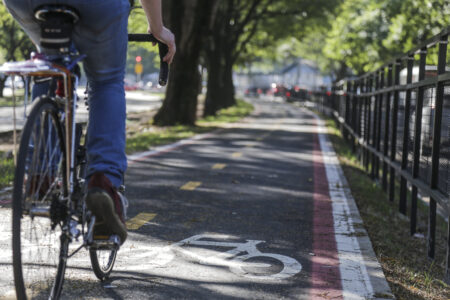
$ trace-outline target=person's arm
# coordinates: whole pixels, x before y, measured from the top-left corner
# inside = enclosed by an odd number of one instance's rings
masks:
[[[156,38],[167,45],[169,50],[167,54],[163,59],[166,62],[171,63],[176,51],[175,38],[172,32],[163,25],[162,17],[162,13],[161,0],[140,0],[143,8],[147,17],[149,27],[148,32],[153,34]]]

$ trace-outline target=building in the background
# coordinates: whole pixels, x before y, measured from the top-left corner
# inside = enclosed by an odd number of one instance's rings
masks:
[[[271,88],[278,87],[283,87],[289,89],[295,88],[310,91],[317,91],[324,88],[329,89],[332,83],[332,79],[331,76],[325,75],[322,74],[315,63],[306,59],[298,58],[295,62],[277,71],[266,73],[261,72],[243,73],[236,73],[234,76],[234,82],[237,89],[240,90],[252,89],[259,90],[263,92]]]

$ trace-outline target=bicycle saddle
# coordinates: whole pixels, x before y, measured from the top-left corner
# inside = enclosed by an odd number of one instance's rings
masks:
[[[51,4],[47,5],[43,5],[36,8],[34,12],[34,17],[41,27],[41,31],[40,44],[43,48],[58,49],[62,52],[67,52],[71,43],[71,37],[74,24],[79,20],[79,13],[72,7],[65,5],[54,5]]]

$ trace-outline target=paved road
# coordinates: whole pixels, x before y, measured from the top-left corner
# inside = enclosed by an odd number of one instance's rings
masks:
[[[136,91],[126,92],[127,106],[127,112],[137,112],[153,110],[159,108],[162,102],[162,100],[159,96],[153,95],[147,93]],[[13,126],[13,117],[14,115],[12,107],[0,107],[0,133],[5,132],[12,131],[14,127]],[[16,108],[17,124],[18,128],[22,127],[25,121],[24,114],[25,107],[21,106]],[[81,121],[86,121],[88,116],[88,112],[85,106],[81,100],[77,114],[77,119]],[[84,88],[80,88],[78,92],[79,98],[83,100]],[[5,93],[8,94],[9,91],[6,89]]]
[[[258,101],[256,114],[245,121],[222,130],[152,152],[130,157],[130,165],[126,176],[127,194],[131,204],[128,216],[129,238],[121,249],[111,280],[103,284],[97,281],[89,267],[87,252],[82,252],[70,261],[63,299],[240,299],[373,299],[388,298],[390,293],[362,226],[355,206],[337,163],[316,118],[309,112],[286,104]],[[8,257],[4,255],[0,267],[6,276],[0,279],[0,293],[11,294],[11,278]],[[0,241],[8,243],[8,225],[4,221]],[[0,214],[7,216],[9,208],[2,208]],[[3,244],[1,251],[7,251],[9,245]]]

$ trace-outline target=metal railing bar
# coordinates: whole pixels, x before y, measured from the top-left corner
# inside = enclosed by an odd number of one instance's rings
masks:
[[[439,204],[446,210],[447,214],[450,214],[450,202],[449,198],[436,188],[432,189],[429,185],[425,183],[421,180],[412,176],[407,170],[402,169],[401,165],[395,162],[392,162],[389,158],[384,156],[382,153],[366,143],[363,139],[355,135],[354,131],[347,125],[342,117],[340,117],[337,111],[332,111],[334,116],[346,129],[350,134],[354,136],[359,145],[365,148],[374,155],[385,162],[408,181],[413,185],[417,186],[421,190],[421,194],[428,197],[436,199]]]

